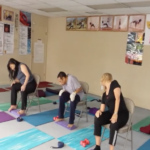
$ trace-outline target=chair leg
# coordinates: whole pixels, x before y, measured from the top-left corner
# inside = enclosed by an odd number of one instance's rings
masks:
[[[88,114],[87,105],[87,101],[85,106],[86,108],[85,107],[86,113],[86,120],[88,123]]]
[[[83,104],[80,112],[80,115],[78,116],[79,118],[76,126],[78,126],[80,120],[82,116],[84,108],[84,106]]]
[[[128,137],[129,130],[128,129],[125,140],[124,149],[125,150],[127,145]]]
[[[102,142],[103,138],[105,139],[104,135],[106,128],[104,126],[103,131],[101,136],[101,140]]]
[[[131,128],[131,150],[133,150],[133,132]]]
[[[68,110],[68,103],[66,103],[66,107],[64,113],[64,117],[66,113],[67,112],[68,112],[67,108]]]
[[[40,104],[39,97],[38,99],[39,111],[41,112]]]
[[[26,109],[26,114],[29,108],[30,106],[31,108],[31,98],[30,100],[28,96],[27,100],[28,99],[27,101],[29,101],[29,104]]]
[[[20,98],[17,104],[18,107],[20,102],[21,102],[21,98]]]

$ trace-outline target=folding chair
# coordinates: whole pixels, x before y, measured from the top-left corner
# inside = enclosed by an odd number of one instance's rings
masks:
[[[37,85],[35,91],[32,93],[28,94],[27,99],[28,99],[27,102],[26,114],[29,108],[30,106],[31,108],[31,103],[33,102],[37,103],[39,107],[39,111],[41,112],[40,105],[39,96],[38,95],[38,91],[37,91],[40,80],[40,76],[35,74],[33,74],[34,77]],[[20,103],[21,99],[20,97],[20,101],[19,99],[18,104]]]
[[[81,106],[81,110],[78,110],[81,112],[79,114],[75,113],[75,115],[79,118],[76,126],[78,126],[80,120],[84,112],[85,114],[86,112],[86,120],[88,123],[88,119],[87,106],[87,94],[89,90],[89,85],[85,82],[80,81],[81,86],[85,94],[84,98],[81,100],[80,101],[77,105],[77,106]],[[66,102],[66,107],[65,112],[69,112],[68,108],[70,103],[70,100],[67,104]]]
[[[125,103],[130,115],[129,116],[129,120],[127,124],[123,127],[119,129],[118,134],[122,134],[126,133],[126,137],[124,137],[120,135],[117,136],[126,140],[125,141],[125,142],[123,146],[124,146],[124,150],[126,149],[127,141],[130,141],[131,143],[131,150],[133,150],[133,140],[132,125],[132,118],[134,111],[134,107],[135,107],[134,103],[131,99],[127,98],[123,99],[125,100]],[[105,138],[103,139],[109,139],[104,137],[104,133],[106,129],[109,129],[110,124],[108,124],[103,126],[104,128],[101,138],[101,139]],[[131,132],[131,139],[128,139],[128,134],[130,130]]]

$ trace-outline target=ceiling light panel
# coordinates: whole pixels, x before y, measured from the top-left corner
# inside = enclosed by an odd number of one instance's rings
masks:
[[[62,7],[66,6],[64,7],[75,6],[79,6],[80,4],[79,3],[68,0],[64,0],[66,1],[60,1],[50,2],[52,1],[47,2],[45,2],[54,6],[60,7],[64,6]]]
[[[42,3],[38,3],[36,4],[30,4],[29,7],[36,9],[48,8],[52,8],[55,7],[48,4]]]
[[[77,2],[81,4],[88,5],[92,5],[103,4],[116,3],[116,1],[114,0],[75,0],[73,1]]]
[[[147,0],[117,0],[115,1],[123,3],[132,2],[138,2],[149,1]]]
[[[95,11],[95,10],[86,6],[80,5],[81,6],[68,7],[63,6],[65,7],[60,7],[62,8],[69,11],[74,11],[78,10],[85,11]]]
[[[22,0],[7,0],[11,3],[15,3],[13,4],[17,3],[15,4],[25,5],[32,4],[34,2],[29,2]]]
[[[150,13],[150,7],[132,7],[134,8],[130,8],[132,9],[139,12],[140,13]]]
[[[115,9],[102,9],[98,11],[101,11],[102,13],[113,14],[111,15],[116,14],[134,14],[139,13],[137,11],[129,8],[119,8]]]

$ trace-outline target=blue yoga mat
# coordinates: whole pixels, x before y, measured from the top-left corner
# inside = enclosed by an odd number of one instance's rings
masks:
[[[95,145],[95,138],[93,134],[94,129],[94,125],[91,125],[91,126],[81,129],[66,135],[58,138],[59,141],[63,142],[72,148],[76,150],[84,150],[88,149],[93,146]],[[80,145],[80,141],[85,140],[83,139],[88,139],[90,142],[90,144],[85,147],[83,147]],[[107,130],[109,129],[105,130],[104,137],[107,138],[109,137],[109,130]],[[103,138],[102,141],[104,140]]]
[[[28,150],[37,146],[53,139],[54,139],[53,137],[35,128],[34,128],[21,132],[18,133],[4,138],[0,139],[0,149],[3,150]]]
[[[92,100],[97,99],[97,100],[99,99],[91,96],[87,96],[87,101],[90,102]]]
[[[46,97],[51,96],[58,95],[50,92],[45,91],[45,93]]]
[[[140,147],[136,150],[150,150],[150,139]]]
[[[58,115],[58,109],[53,109],[55,110],[52,110],[40,113],[27,116],[22,117],[24,120],[25,121],[31,124],[32,125],[37,126],[48,123],[53,121],[53,117],[59,116]],[[67,113],[69,112],[65,113],[65,117],[69,117],[69,113]]]

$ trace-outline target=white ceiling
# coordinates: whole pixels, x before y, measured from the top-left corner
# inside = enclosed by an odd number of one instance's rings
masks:
[[[149,1],[150,3],[150,0],[0,0],[0,5],[4,5],[12,7],[18,9],[26,11],[33,13],[42,15],[50,17],[70,16],[90,16],[90,14],[95,15],[100,15],[100,12],[102,15],[113,14],[133,14],[150,13],[150,6],[146,7],[130,7],[126,4],[124,3],[135,2],[140,2]],[[119,4],[125,6],[125,8],[121,8],[105,9],[95,9],[90,7],[90,5],[100,5],[107,4],[105,5],[112,4],[118,4],[116,3],[121,3]],[[38,9],[45,9],[47,8],[60,8],[64,10],[65,11],[51,12],[45,12]]]

